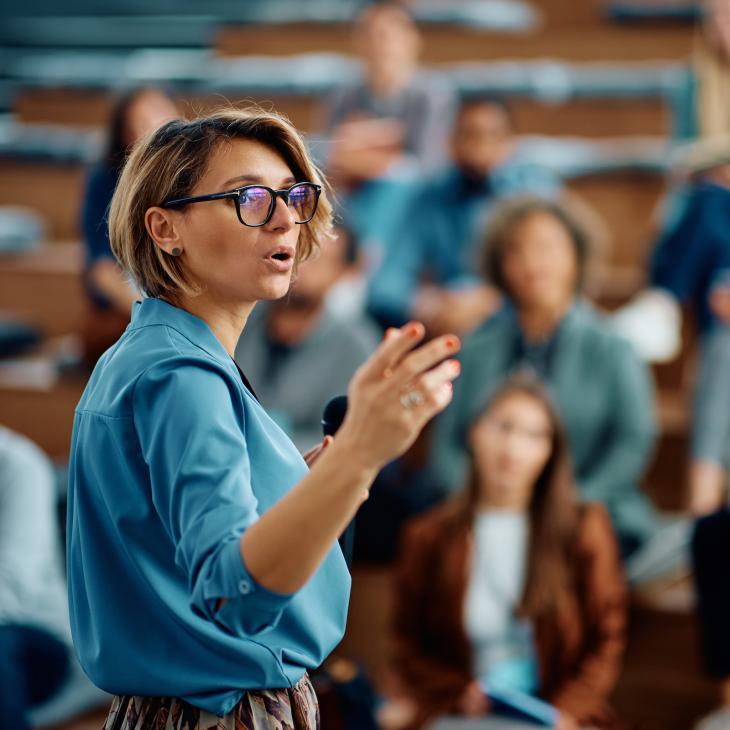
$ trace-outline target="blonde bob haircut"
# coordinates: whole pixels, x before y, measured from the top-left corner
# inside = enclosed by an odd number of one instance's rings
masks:
[[[256,141],[277,152],[289,167],[296,181],[308,181],[322,185],[323,189],[314,218],[308,224],[302,224],[295,260],[295,267],[318,251],[320,243],[332,235],[332,206],[328,198],[329,186],[310,156],[302,139],[295,127],[282,115],[257,108],[244,109],[224,108],[210,115],[188,121],[178,120],[170,121],[136,144],[124,165],[111,203],[109,217],[109,234],[112,251],[124,270],[131,276],[146,295],[176,301],[180,295],[193,296],[201,292],[200,284],[192,280],[179,257],[171,256],[160,249],[150,235],[145,223],[145,213],[149,208],[162,205],[165,201],[189,196],[206,171],[213,154],[221,145],[240,139]]]

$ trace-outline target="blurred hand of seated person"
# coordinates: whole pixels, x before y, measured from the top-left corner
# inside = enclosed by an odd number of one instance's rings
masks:
[[[726,486],[727,474],[724,465],[709,461],[693,460],[690,466],[690,495],[688,507],[690,513],[697,516],[710,514],[722,508],[725,503],[727,490]]]
[[[462,335],[470,331],[494,313],[501,304],[502,298],[497,289],[488,284],[451,290],[429,285],[422,286],[419,290],[413,308],[413,317],[423,323],[430,337],[451,332]]]
[[[357,115],[336,128],[333,132],[328,161],[328,171],[339,186],[351,187],[365,181],[382,177],[403,158],[404,129],[402,124],[394,119],[367,119]]]
[[[481,687],[543,699],[559,713],[558,728],[577,728],[579,723],[613,728],[618,719],[607,701],[618,677],[626,641],[627,595],[615,535],[604,507],[579,503],[572,474],[566,437],[548,391],[533,374],[525,371],[510,376],[481,403],[463,436],[470,451],[465,487],[438,508],[415,518],[406,526],[397,568],[394,619],[395,661],[405,696],[411,698],[418,708],[410,728],[423,728],[437,716],[457,713],[473,717],[488,714],[492,708]]]
[[[486,716],[490,710],[490,703],[480,684],[477,680],[472,680],[465,688],[457,701],[457,706],[459,713],[465,716],[474,718]]]
[[[712,287],[709,299],[710,308],[713,314],[720,320],[726,324],[730,324],[730,286],[725,285]]]

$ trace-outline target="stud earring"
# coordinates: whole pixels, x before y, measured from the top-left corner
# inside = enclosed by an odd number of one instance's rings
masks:
[[[175,257],[179,257],[182,253],[182,249],[178,247],[174,247],[171,251],[171,255]]]

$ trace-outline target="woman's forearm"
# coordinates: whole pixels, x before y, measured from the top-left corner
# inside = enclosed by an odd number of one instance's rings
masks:
[[[368,490],[381,467],[407,450],[430,419],[451,401],[451,383],[459,373],[458,363],[447,358],[459,349],[459,340],[452,336],[438,337],[418,349],[413,348],[425,336],[423,326],[413,322],[401,330],[388,331],[379,348],[355,373],[348,389],[348,412],[337,436],[316,461],[311,471],[279,502],[267,511],[241,537],[241,556],[248,571],[256,581],[273,592],[289,594],[298,590],[309,580],[368,494]],[[420,405],[412,407],[403,400],[403,394],[410,389],[418,391]]]
[[[293,593],[300,589],[315,572],[336,540],[353,517],[361,503],[367,498],[369,488],[377,473],[377,469],[359,459],[356,444],[335,438],[313,465],[312,470],[279,502],[262,515],[260,519],[245,531],[240,544],[242,560],[251,576],[265,588],[278,593]]]

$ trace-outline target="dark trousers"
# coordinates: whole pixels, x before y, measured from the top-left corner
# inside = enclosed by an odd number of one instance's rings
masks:
[[[713,677],[724,678],[730,677],[730,511],[726,509],[699,519],[695,527],[692,543],[692,552],[700,625],[702,651],[706,669]]]
[[[26,730],[30,728],[27,718],[28,711],[32,706],[40,704],[52,696],[61,685],[69,670],[69,652],[65,645],[46,632],[38,629],[19,625],[0,625],[0,730]]]

